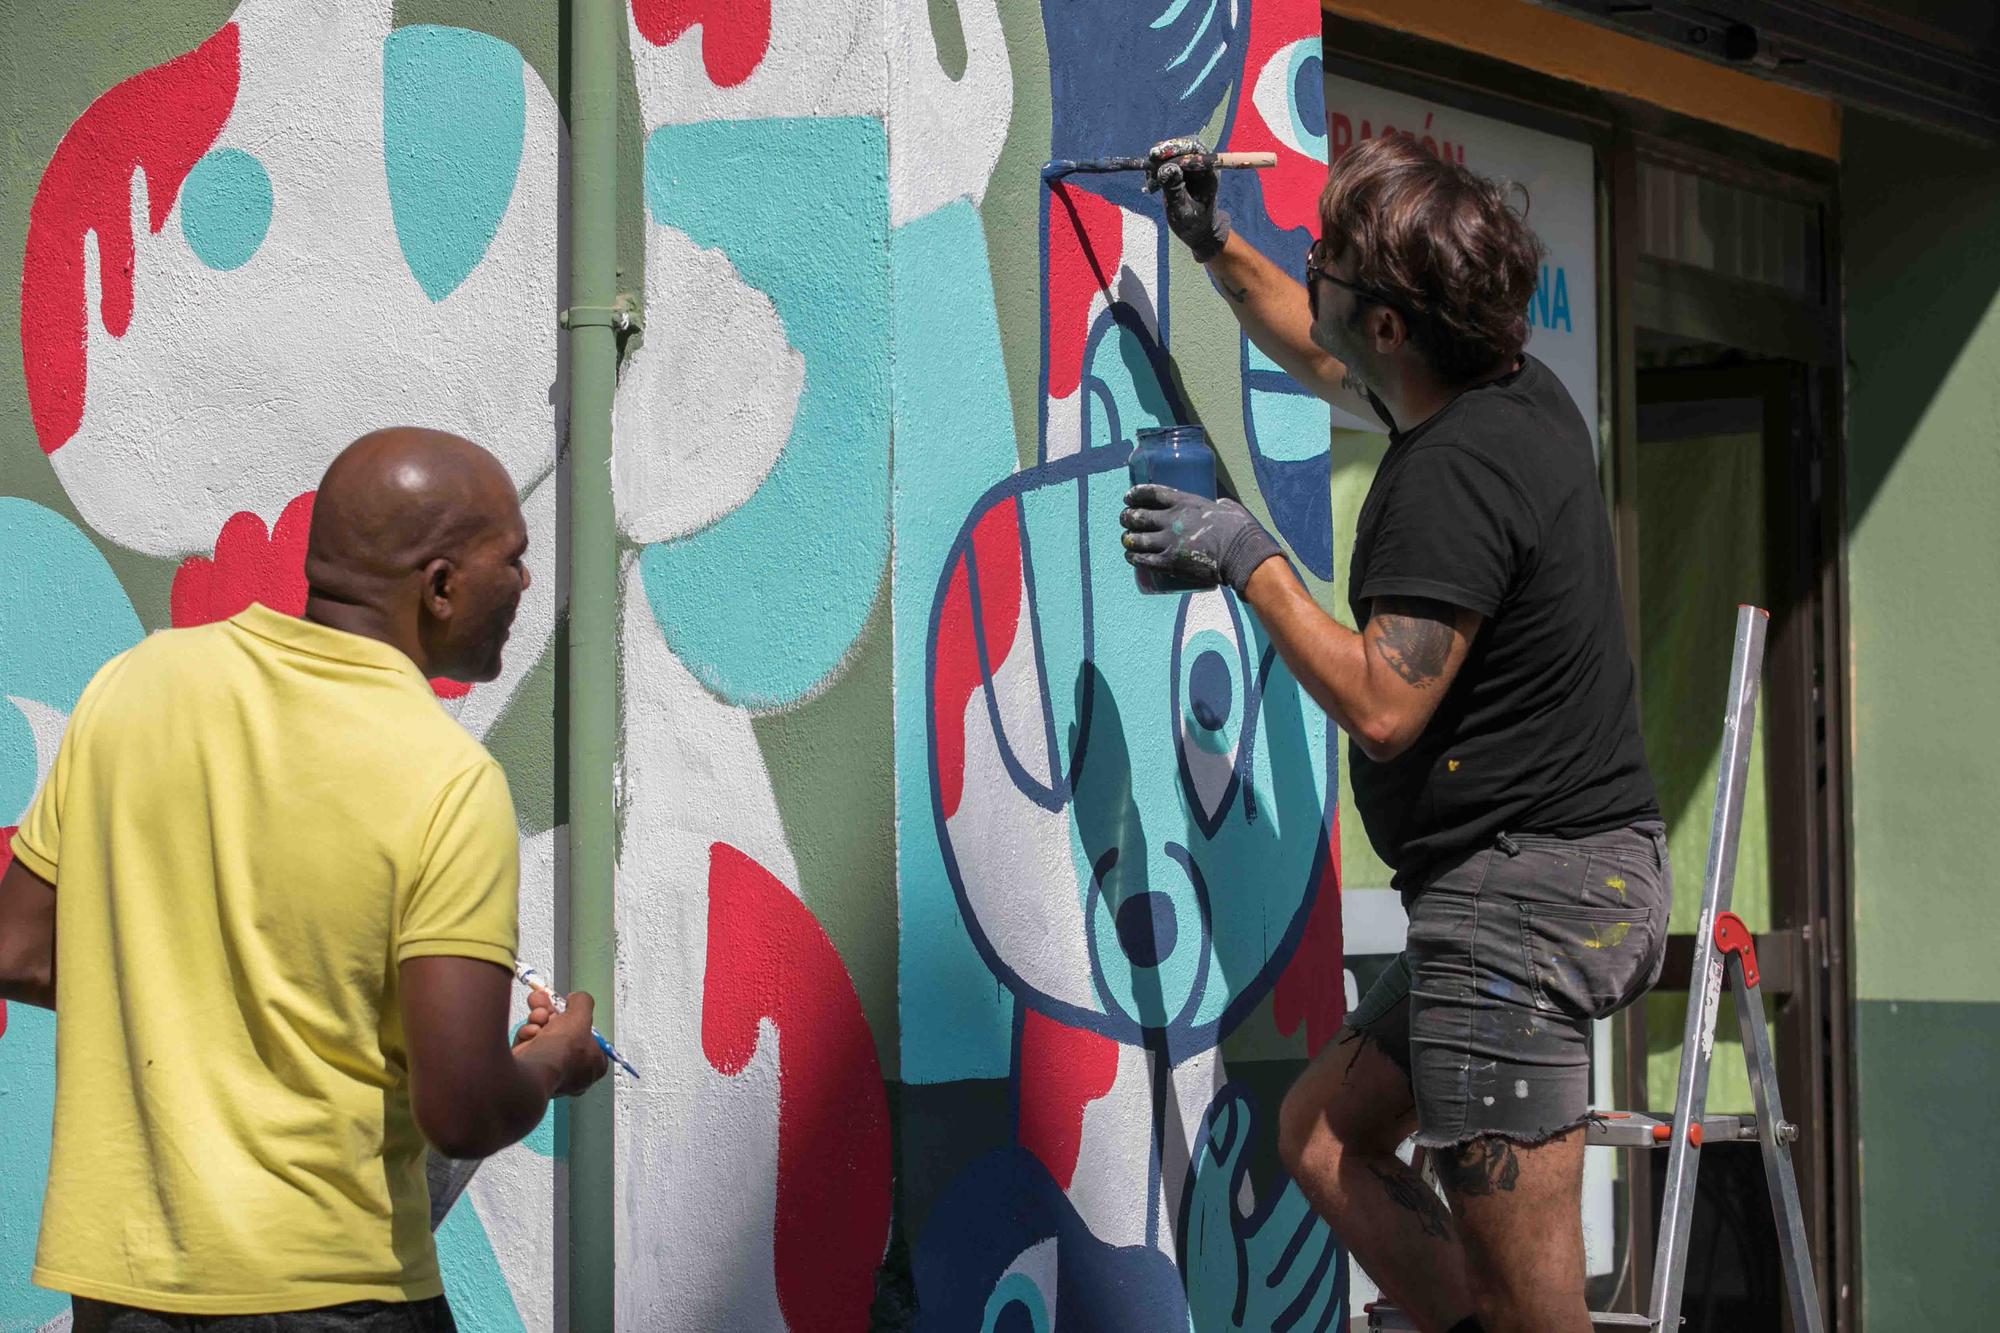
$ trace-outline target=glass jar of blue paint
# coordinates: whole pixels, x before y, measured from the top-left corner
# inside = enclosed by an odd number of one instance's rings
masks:
[[[1217,497],[1216,456],[1201,425],[1188,424],[1140,428],[1127,466],[1132,485],[1157,484],[1213,499]],[[1183,580],[1141,567],[1135,567],[1138,588],[1142,593],[1159,594],[1202,590],[1210,585]]]

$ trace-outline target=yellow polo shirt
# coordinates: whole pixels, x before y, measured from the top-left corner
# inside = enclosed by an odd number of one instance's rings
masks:
[[[20,862],[57,886],[56,1088],[52,1152],[34,1282],[75,1295],[179,1313],[267,1313],[363,1300],[422,1300],[443,1290],[428,1226],[423,1140],[412,1115],[396,964],[417,955],[459,955],[511,966],[516,942],[518,841],[506,778],[485,749],[441,709],[418,667],[390,646],[253,606],[230,621],[156,634],[106,665],[79,700],[48,778],[12,841]]]

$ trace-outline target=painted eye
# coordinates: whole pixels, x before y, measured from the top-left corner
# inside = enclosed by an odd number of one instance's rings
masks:
[[[1053,1333],[1056,1315],[1056,1238],[1051,1237],[1025,1249],[998,1280],[986,1303],[980,1333]]]
[[[1185,596],[1176,625],[1172,703],[1180,774],[1189,809],[1205,835],[1213,838],[1230,809],[1240,784],[1240,758],[1252,691],[1250,664],[1240,617],[1234,598],[1219,590]]]
[[[1315,36],[1279,48],[1258,74],[1252,92],[1253,105],[1278,139],[1293,151],[1323,163],[1329,159],[1325,109],[1324,73],[1319,38]]]

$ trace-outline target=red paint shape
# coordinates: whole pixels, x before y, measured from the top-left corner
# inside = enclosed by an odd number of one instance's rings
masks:
[[[160,232],[189,170],[212,147],[233,107],[238,87],[238,29],[230,23],[193,51],[121,82],[95,100],[69,129],[53,154],[30,208],[23,265],[20,328],[30,409],[42,450],[51,454],[73,437],[82,421],[86,382],[88,295],[85,289],[85,233],[95,233],[98,247],[102,321],[108,333],[121,338],[128,329],[134,303],[135,244],[130,215],[134,169],[145,170],[150,232]]]
[[[772,25],[771,0],[632,0],[631,8],[638,31],[651,45],[667,47],[696,25],[702,28],[702,56],[706,74],[719,87],[731,87],[746,81],[767,55]]]
[[[1273,1017],[1280,1034],[1292,1035],[1304,1024],[1308,1057],[1318,1054],[1336,1035],[1346,1014],[1343,932],[1338,869],[1340,855],[1337,816],[1329,839],[1329,858],[1314,889],[1314,898],[1299,945],[1276,982],[1273,995]]]
[[[939,617],[934,688],[935,726],[941,803],[947,819],[957,812],[963,793],[965,758],[965,710],[972,693],[985,682],[972,623],[967,557],[961,556],[953,571]],[[1017,501],[1011,498],[994,505],[974,526],[969,556],[976,564],[984,633],[989,659],[995,670],[1011,651],[1019,624],[1022,589],[1022,564]]]
[[[303,615],[308,593],[304,567],[315,492],[304,493],[289,503],[270,532],[256,513],[239,512],[226,521],[211,557],[189,557],[175,574],[170,597],[171,624],[179,628],[229,619],[255,602],[287,615]],[[429,680],[436,696],[450,701],[466,696],[472,685],[440,677]]]
[[[1109,293],[1122,261],[1123,217],[1119,207],[1089,192],[1057,182],[1049,194],[1047,303],[1049,323],[1049,395],[1060,400],[1074,394],[1080,385],[1093,298],[1100,292]]]
[[[856,992],[838,953],[809,909],[761,865],[725,843],[711,845],[708,930],[702,1023],[703,1054],[718,1072],[732,1076],[746,1069],[758,1045],[760,1020],[770,1018],[779,1032],[779,1117],[774,1277],[781,1310],[792,1333],[857,1333],[868,1328],[876,1271],[885,1250],[889,1228],[891,1167],[886,1097],[875,1045]]]
[[[1319,36],[1319,8],[1302,2],[1290,4],[1259,3],[1251,5],[1242,80],[1243,90],[1227,148],[1233,151],[1274,152],[1278,159],[1276,167],[1254,173],[1270,221],[1283,230],[1306,227],[1318,233],[1318,200],[1326,181],[1327,165],[1296,150],[1274,132],[1249,93],[1270,61],[1285,58],[1283,52],[1301,39]]]
[[[1019,1070],[1019,1139],[1043,1164],[1065,1190],[1072,1184],[1080,1152],[1083,1118],[1087,1104],[1108,1095],[1115,1081],[1118,1059],[1117,1043],[1110,1038],[1062,1023],[1030,1009],[1024,1019]]]
[[[213,558],[197,556],[186,559],[175,574],[170,597],[171,621],[177,628],[226,620],[256,602],[282,614],[302,615],[307,597],[304,563],[315,492],[307,492],[290,501],[268,533],[262,518],[251,512],[239,512],[226,521],[215,545]]]

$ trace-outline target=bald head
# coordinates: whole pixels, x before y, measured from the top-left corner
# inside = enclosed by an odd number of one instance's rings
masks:
[[[307,553],[308,617],[346,629],[379,622],[386,632],[357,629],[406,650],[430,674],[477,681],[497,671],[499,645],[528,580],[520,560],[527,538],[513,480],[495,457],[473,442],[447,432],[415,427],[396,427],[368,433],[347,447],[328,468],[316,496]]]

